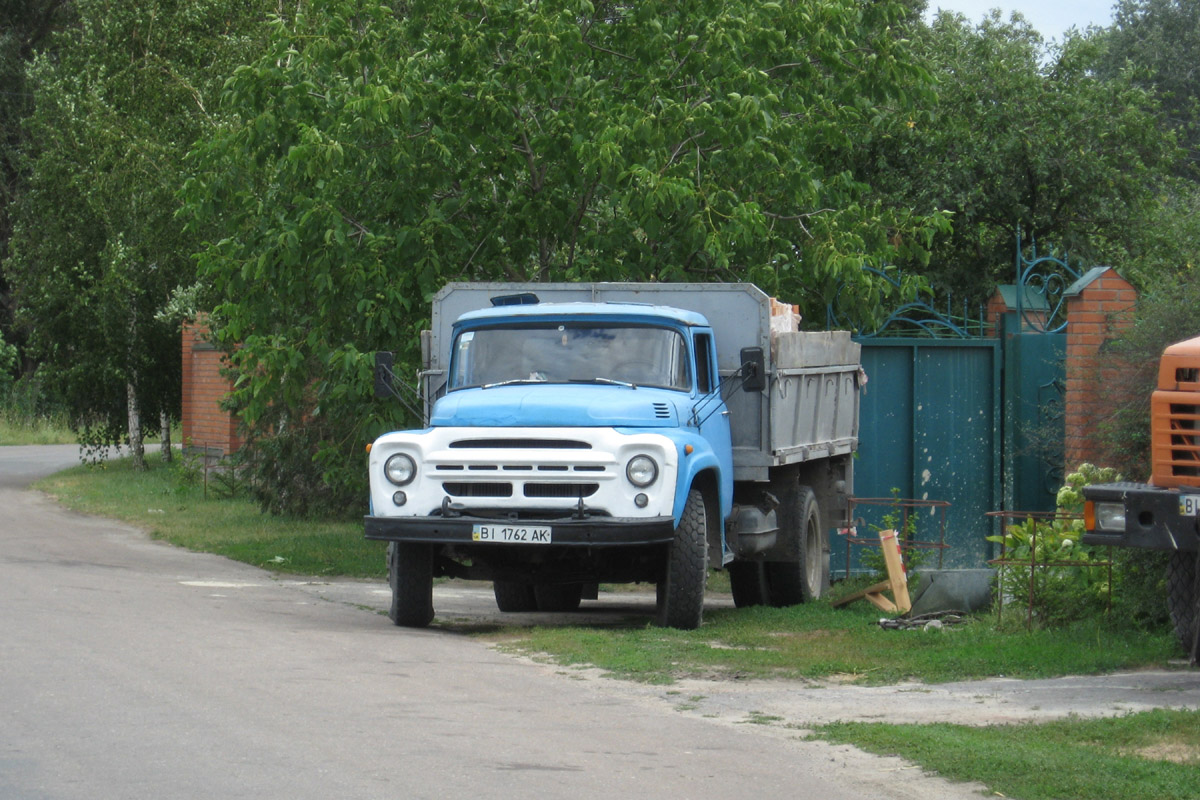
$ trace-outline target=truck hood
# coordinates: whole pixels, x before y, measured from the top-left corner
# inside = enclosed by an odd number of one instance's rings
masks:
[[[659,389],[583,384],[549,384],[541,383],[458,390],[440,399],[434,405],[430,421],[432,426],[560,427],[678,427],[680,413],[677,403],[691,404],[688,395]]]

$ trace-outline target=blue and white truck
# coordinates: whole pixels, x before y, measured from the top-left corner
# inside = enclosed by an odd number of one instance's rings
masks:
[[[423,627],[433,620],[432,581],[439,576],[491,580],[501,611],[568,611],[595,594],[598,583],[644,582],[657,584],[657,623],[686,630],[700,625],[709,567],[728,569],[736,605],[790,605],[818,597],[829,587],[829,531],[845,525],[846,499],[852,493],[861,375],[859,345],[845,332],[798,332],[789,312],[752,284],[499,284],[449,284],[433,300],[432,329],[422,337],[423,365],[419,383],[426,417],[424,429],[386,433],[369,450],[370,512],[365,519],[366,538],[386,541],[392,618],[396,625]]]

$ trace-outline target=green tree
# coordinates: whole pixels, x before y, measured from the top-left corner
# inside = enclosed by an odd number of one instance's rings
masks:
[[[1164,185],[1147,225],[1140,226],[1139,248],[1130,254],[1134,261],[1133,276],[1150,291],[1157,291],[1156,284],[1171,272],[1184,282],[1189,281],[1186,271],[1200,260],[1200,149],[1200,76],[1194,66],[1200,62],[1200,4],[1177,0],[1123,0],[1117,5],[1113,24],[1101,34],[1102,49],[1096,71],[1103,78],[1126,75],[1133,84],[1153,93],[1161,105],[1160,125],[1177,136],[1185,156],[1173,166],[1176,179]]]
[[[238,54],[247,46],[257,13],[250,4],[164,0],[115,6],[98,0],[75,0],[79,23],[53,37],[53,54],[34,58],[26,79],[35,104],[26,121],[29,188],[19,201],[6,274],[14,287],[32,353],[66,398],[84,442],[100,445],[127,440],[141,462],[142,418],[159,419],[166,437],[170,421],[179,417],[180,371],[178,330],[158,314],[176,289],[195,280],[191,254],[198,246],[176,219],[184,156],[194,140],[215,122],[211,110]]]
[[[33,108],[32,95],[26,84],[25,71],[35,51],[46,45],[52,33],[67,24],[71,18],[72,4],[67,0],[0,0],[0,264],[6,256],[12,231],[12,207],[25,185],[26,171],[19,156],[24,146],[23,121]],[[11,336],[13,307],[7,282],[0,274],[0,329],[4,336]]]
[[[1121,0],[1116,7],[1113,23],[1104,34],[1105,51],[1099,66],[1101,75],[1112,76],[1131,69],[1134,83],[1157,93],[1168,125],[1178,133],[1187,153],[1187,159],[1180,164],[1181,172],[1194,180],[1200,177],[1200,75],[1195,67],[1200,61],[1200,4],[1187,0]]]
[[[873,201],[849,167],[860,142],[901,124],[903,109],[926,89],[926,77],[910,63],[895,26],[909,13],[902,3],[841,0],[780,4],[747,0],[594,4],[585,0],[409,3],[401,15],[378,3],[337,0],[277,21],[270,46],[257,62],[238,71],[228,85],[227,108],[238,121],[196,152],[197,171],[185,192],[190,218],[205,225],[220,218],[227,229],[200,254],[200,272],[222,296],[213,318],[240,374],[235,401],[252,429],[271,432],[258,442],[319,466],[307,493],[268,482],[264,496],[295,512],[322,486],[332,487],[329,503],[355,503],[361,489],[360,445],[391,420],[370,396],[370,349],[399,349],[414,366],[417,330],[426,323],[429,297],[448,280],[751,280],[814,311],[841,285],[864,316],[879,310],[881,292],[861,267],[920,253],[939,220]]]
[[[998,283],[1011,283],[1014,245],[1018,228],[1025,238],[1052,245],[1090,263],[1115,263],[1128,275],[1130,262],[1145,258],[1149,235],[1164,207],[1165,179],[1179,155],[1172,136],[1161,129],[1155,99],[1124,71],[1102,79],[1094,71],[1103,50],[1097,34],[1068,35],[1062,45],[1046,45],[1039,34],[1017,15],[1005,22],[997,11],[975,26],[958,14],[941,12],[931,25],[914,28],[915,47],[937,82],[937,101],[910,119],[910,126],[895,136],[872,141],[863,162],[866,181],[885,190],[890,201],[927,212],[940,208],[953,213],[952,233],[938,237],[927,274],[935,285],[982,301]]]

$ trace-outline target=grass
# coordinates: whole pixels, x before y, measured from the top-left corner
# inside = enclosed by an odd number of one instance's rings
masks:
[[[706,612],[704,625],[697,631],[662,630],[645,623],[627,628],[539,627],[521,631],[515,638],[508,631],[502,647],[529,654],[548,654],[558,664],[596,666],[614,677],[656,683],[691,677],[805,679],[836,677],[839,681],[864,684],[888,684],[909,680],[943,682],[997,676],[1035,678],[1160,666],[1179,656],[1177,642],[1166,632],[1113,627],[1098,621],[1052,630],[999,630],[990,615],[938,631],[887,631],[878,627],[879,612],[864,603],[834,610],[828,603],[820,602],[785,608],[714,609]]]
[[[254,503],[243,497],[218,497],[216,481],[211,481],[207,497],[201,473],[184,461],[165,467],[157,457],[149,457],[149,471],[135,472],[127,459],[112,460],[99,467],[78,466],[40,481],[35,487],[54,495],[62,504],[74,510],[121,520],[143,529],[152,536],[193,550],[213,553],[282,573],[318,576],[385,577],[384,544],[364,540],[361,522],[319,521],[272,516],[261,513]]]
[[[1200,796],[1200,712],[1162,709],[1114,718],[1088,720],[1070,718],[1042,724],[972,727],[945,724],[901,725],[870,723],[836,723],[814,730],[815,737],[853,745],[873,753],[897,755],[952,780],[983,782],[995,795],[1026,800],[1146,800],[1192,800]]]
[[[29,419],[17,419],[7,414],[0,414],[0,446],[27,445],[69,444],[77,442],[76,436],[63,421],[48,417],[40,417]]]

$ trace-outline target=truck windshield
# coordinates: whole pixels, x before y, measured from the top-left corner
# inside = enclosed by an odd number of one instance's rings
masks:
[[[515,327],[487,328],[462,332],[456,337],[449,389],[517,382],[617,382],[687,391],[691,387],[685,338],[675,330],[648,326],[558,323]]]

